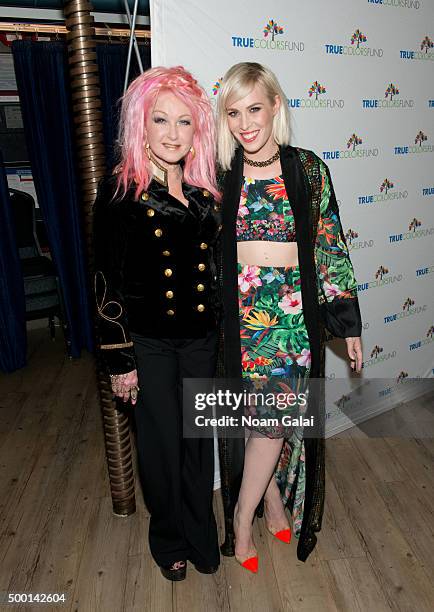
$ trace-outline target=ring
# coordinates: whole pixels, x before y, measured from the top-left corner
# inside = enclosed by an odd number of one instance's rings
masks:
[[[133,401],[137,400],[138,395],[138,391],[139,391],[138,387],[135,386],[130,388],[130,396]]]

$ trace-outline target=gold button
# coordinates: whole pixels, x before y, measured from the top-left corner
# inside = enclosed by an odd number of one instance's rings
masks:
[[[172,271],[170,268],[168,268],[164,270],[164,273],[166,277],[171,277],[173,272]]]
[[[153,217],[155,213],[156,212],[152,209],[150,207],[147,211],[147,216],[149,217]]]
[[[197,291],[200,292],[204,291],[205,288],[203,284],[198,284],[197,287]]]
[[[161,237],[163,233],[161,229],[157,228],[154,232],[155,236],[157,237]]]
[[[199,271],[204,271],[206,267],[204,263],[199,263],[198,266]]]
[[[175,310],[170,309],[168,310],[167,311],[167,315],[172,316],[175,314],[174,311]]]
[[[162,256],[170,256],[170,251],[166,250],[164,250],[162,254],[164,255]]]
[[[205,306],[202,304],[198,304],[197,307],[197,311],[199,312],[203,312],[205,310]]]
[[[222,229],[222,225],[219,225],[218,227],[218,231],[219,233]]]
[[[200,249],[204,250],[208,248],[208,247],[207,243],[203,242],[200,245]]]
[[[210,192],[207,190],[203,190],[203,194],[205,197],[209,197],[210,196]]]
[[[149,196],[148,193],[144,192],[141,197],[143,201],[145,201],[149,200]]]
[[[170,291],[167,291],[165,295],[166,295],[166,298],[171,299],[172,299],[174,294],[173,291],[169,290]]]

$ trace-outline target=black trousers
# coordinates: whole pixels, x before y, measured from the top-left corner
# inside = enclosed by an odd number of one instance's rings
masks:
[[[216,523],[212,507],[214,476],[214,450],[213,439],[193,439],[183,438],[182,412],[182,378],[212,378],[215,372],[217,343],[217,332],[212,331],[203,339],[154,339],[132,334],[137,361],[140,391],[134,411],[137,430],[137,440],[140,476],[145,502],[151,515],[149,533],[150,552],[158,565],[168,565],[184,558],[201,565],[219,565],[219,554]]]

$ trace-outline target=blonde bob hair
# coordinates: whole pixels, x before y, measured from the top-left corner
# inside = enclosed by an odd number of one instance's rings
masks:
[[[258,83],[262,85],[270,101],[274,106],[276,94],[281,100],[280,107],[273,120],[273,136],[277,144],[282,145],[289,144],[290,136],[289,113],[287,99],[274,73],[267,67],[255,62],[241,62],[231,67],[224,76],[219,94],[217,106],[217,138],[218,160],[223,171],[229,169],[238,143],[231,133],[228,124],[227,111],[228,101],[234,102],[240,100],[250,93],[254,86]]]

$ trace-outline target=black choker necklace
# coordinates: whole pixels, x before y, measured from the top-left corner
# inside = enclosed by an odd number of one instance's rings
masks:
[[[243,161],[247,164],[251,166],[258,167],[265,167],[270,165],[279,159],[280,153],[278,149],[275,154],[270,158],[268,160],[262,161],[255,161],[248,159],[243,153]]]

